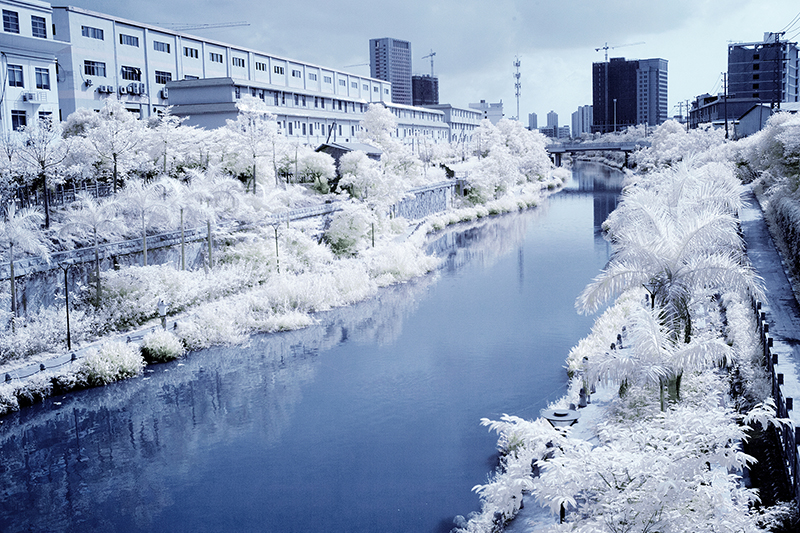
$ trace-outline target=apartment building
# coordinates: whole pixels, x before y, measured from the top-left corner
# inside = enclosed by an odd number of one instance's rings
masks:
[[[489,103],[482,99],[479,103],[470,103],[468,108],[479,110],[482,114],[484,119],[488,119],[491,123],[496,125],[504,116],[502,99],[497,103]]]
[[[19,129],[38,119],[50,119],[57,116],[59,103],[56,81],[57,77],[56,55],[65,45],[52,39],[52,10],[49,3],[36,0],[1,0],[0,5],[2,9],[3,27],[0,33],[0,59],[5,76],[3,89],[0,95],[0,133]]]
[[[371,77],[390,82],[393,88],[391,101],[396,104],[413,105],[412,67],[411,42],[390,38],[370,39],[370,59]]]
[[[424,107],[441,111],[444,113],[444,122],[449,125],[449,142],[456,143],[472,143],[474,131],[480,124],[483,117],[483,113],[473,109],[456,107],[449,104],[440,104],[436,105],[428,105]]]
[[[783,102],[800,102],[800,55],[797,43],[783,39],[783,33],[766,32],[762,42],[736,43],[728,45],[728,96],[734,98],[751,98],[757,103],[766,103],[776,107]]]

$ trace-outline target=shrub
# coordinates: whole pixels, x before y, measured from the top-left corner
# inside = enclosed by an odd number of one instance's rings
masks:
[[[133,377],[140,374],[145,365],[139,347],[135,344],[118,341],[113,341],[105,344],[98,350],[85,358],[78,373],[82,381],[91,386],[104,385],[122,379]]]
[[[180,339],[173,333],[169,331],[161,329],[157,329],[144,337],[141,350],[144,358],[147,362],[166,362],[180,357],[185,354],[185,349]]]

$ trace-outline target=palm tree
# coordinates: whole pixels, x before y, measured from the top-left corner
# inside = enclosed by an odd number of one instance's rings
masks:
[[[67,221],[61,228],[59,234],[64,236],[87,231],[91,233],[94,247],[95,263],[96,295],[95,306],[100,307],[101,295],[100,264],[99,257],[99,238],[107,239],[122,232],[118,214],[118,204],[115,198],[102,201],[98,201],[88,192],[82,191],[78,193],[77,198],[67,215]]]
[[[119,201],[125,211],[129,213],[137,219],[141,226],[143,245],[143,266],[148,266],[147,249],[147,229],[155,224],[169,222],[171,213],[165,199],[167,192],[163,185],[159,183],[145,185],[141,180],[129,180],[119,197]]]
[[[11,295],[12,328],[17,314],[15,277],[14,266],[15,248],[23,252],[41,255],[49,261],[49,253],[40,227],[45,218],[38,206],[33,208],[24,208],[18,211],[14,203],[10,201],[5,209],[5,219],[0,222],[0,242],[8,247],[8,256],[10,267]]]

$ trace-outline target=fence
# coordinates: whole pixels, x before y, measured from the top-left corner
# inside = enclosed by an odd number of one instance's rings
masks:
[[[101,184],[97,182],[91,185],[85,182],[79,188],[73,184],[71,187],[64,185],[57,185],[54,190],[41,191],[38,187],[24,186],[19,186],[14,189],[11,198],[15,203],[17,208],[37,206],[44,206],[44,195],[47,194],[48,202],[51,207],[65,205],[75,201],[78,192],[86,192],[97,198],[110,196],[113,192],[113,187],[109,184]]]
[[[788,419],[793,408],[793,397],[785,397],[783,387],[785,379],[784,374],[777,371],[778,361],[778,354],[773,352],[774,343],[772,338],[769,334],[769,325],[766,319],[766,312],[762,307],[762,302],[753,301],[753,306],[756,316],[759,332],[763,345],[763,364],[770,372],[772,387],[772,396],[776,405],[777,417]],[[800,481],[798,477],[798,455],[797,444],[800,440],[800,428],[793,424],[789,425],[781,424],[777,429],[781,445],[783,466],[788,480],[794,492],[794,500],[800,504]]]

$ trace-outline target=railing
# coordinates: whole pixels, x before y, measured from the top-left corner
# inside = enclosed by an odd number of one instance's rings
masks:
[[[546,146],[546,150],[550,153],[583,152],[588,151],[635,151],[636,149],[650,147],[651,143],[648,141],[636,141],[634,142],[598,143],[585,142],[587,143],[553,143]]]

